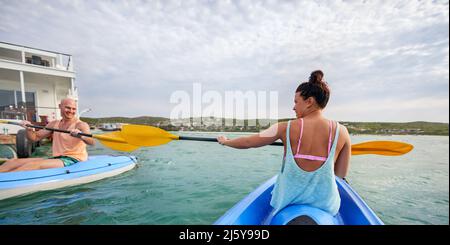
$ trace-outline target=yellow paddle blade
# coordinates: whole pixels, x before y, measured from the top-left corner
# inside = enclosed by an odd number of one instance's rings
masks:
[[[406,143],[395,141],[371,141],[352,145],[352,155],[373,154],[391,156],[396,156],[405,154],[409,152],[413,149],[412,145]]]
[[[150,126],[142,125],[134,125],[131,124],[127,125],[123,125],[121,130],[121,134],[124,140],[130,144],[138,146],[156,146],[165,144],[173,140],[178,140],[179,137],[159,128]]]
[[[140,147],[130,144],[126,141],[123,138],[120,131],[115,131],[110,133],[99,135],[93,135],[93,137],[99,140],[105,146],[114,150],[121,151],[130,152]]]

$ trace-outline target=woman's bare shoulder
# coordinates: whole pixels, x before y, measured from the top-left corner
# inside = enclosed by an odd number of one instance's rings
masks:
[[[343,145],[347,142],[350,142],[350,136],[347,127],[345,125],[339,124],[339,142],[342,146]]]
[[[282,121],[284,122],[279,122],[277,123],[278,127],[283,128],[285,128],[283,129],[287,128],[288,121]]]
[[[271,125],[270,126],[270,127],[263,131],[259,134],[260,136],[269,137],[273,137],[280,138],[285,130],[286,130],[287,124],[286,122],[281,122]]]
[[[276,124],[277,126],[278,132],[281,134],[285,132],[287,128],[288,122],[289,121],[282,121],[284,122],[280,122]]]
[[[345,125],[339,124],[340,125],[339,128],[340,132],[338,132],[342,135],[349,136],[349,133],[347,127]]]

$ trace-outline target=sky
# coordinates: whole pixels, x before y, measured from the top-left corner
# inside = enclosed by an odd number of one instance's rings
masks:
[[[156,116],[169,117],[177,106],[171,99],[179,90],[188,95],[189,101],[182,102],[193,107],[195,103],[194,84],[200,84],[204,96],[209,90],[223,98],[227,91],[257,93],[261,91],[277,93],[276,109],[278,118],[296,117],[292,110],[295,90],[300,83],[306,81],[313,70],[321,69],[331,89],[331,98],[324,112],[325,116],[340,121],[406,122],[415,121],[449,122],[449,1],[236,1],[52,1],[24,0],[20,1],[0,0],[0,41],[60,52],[73,55],[80,110],[91,108],[84,116],[92,117],[119,116]],[[203,101],[202,108],[208,107],[208,101]],[[230,117],[224,110],[223,117]]]

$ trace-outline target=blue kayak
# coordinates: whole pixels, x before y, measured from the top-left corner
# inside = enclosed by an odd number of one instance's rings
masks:
[[[97,156],[90,156],[87,161],[77,163],[68,167],[16,172],[0,173],[0,200],[17,196],[28,194],[35,192],[54,189],[88,183],[117,175],[132,169],[136,166],[137,159],[133,156],[121,156],[99,155]]]
[[[289,205],[276,214],[273,214],[273,209],[270,205],[271,195],[276,179],[276,175],[251,193],[229,210],[213,224],[218,225],[382,225],[384,224],[377,216],[374,212],[350,186],[340,178],[336,177],[337,184],[341,199],[341,204],[339,212],[334,216],[320,209],[305,205]]]

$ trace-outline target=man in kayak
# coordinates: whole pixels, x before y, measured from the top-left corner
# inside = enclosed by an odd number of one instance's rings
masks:
[[[340,198],[334,175],[344,178],[348,171],[351,152],[351,141],[346,127],[323,117],[322,112],[329,100],[330,92],[328,85],[323,79],[324,73],[318,70],[311,73],[309,81],[299,85],[295,92],[294,109],[297,119],[286,122],[281,122],[258,134],[229,140],[223,136],[216,138],[220,144],[239,149],[243,149],[268,145],[280,139],[284,145],[284,155],[282,165],[272,194],[271,205],[276,213],[290,204],[304,204],[319,208],[334,216],[338,212],[340,205]]]
[[[88,124],[78,119],[75,115],[77,110],[77,106],[75,100],[68,98],[62,100],[59,106],[62,118],[61,120],[56,120],[48,123],[45,127],[54,128],[70,131],[70,135],[62,133],[45,130],[34,131],[31,127],[25,127],[31,123],[27,121],[22,121],[21,125],[27,129],[27,138],[32,141],[35,142],[52,135],[53,140],[52,149],[52,157],[48,158],[37,158],[15,159],[9,160],[0,166],[0,172],[6,172],[21,171],[43,169],[64,167],[69,166],[78,162],[87,160],[88,156],[86,148],[86,144],[94,146],[95,142],[92,138],[79,135],[80,132],[90,134],[90,129]]]

